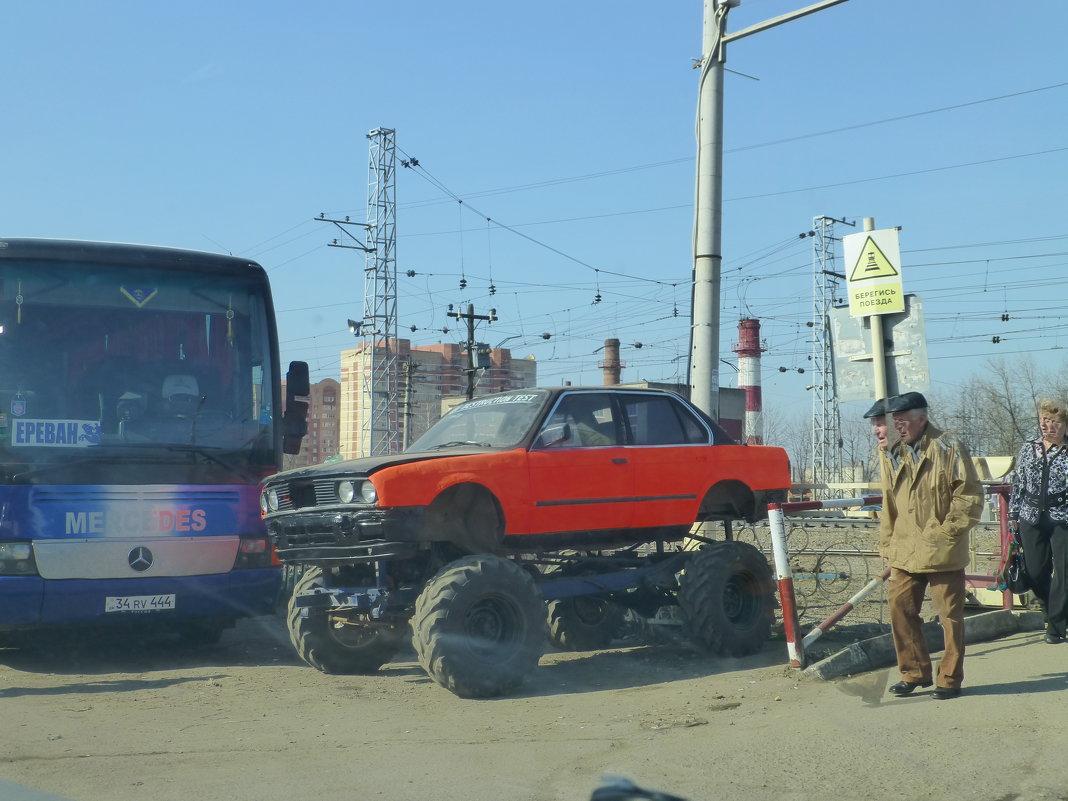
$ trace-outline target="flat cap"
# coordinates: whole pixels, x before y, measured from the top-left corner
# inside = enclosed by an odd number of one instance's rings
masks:
[[[887,412],[894,413],[904,412],[916,409],[926,409],[928,405],[926,398],[920,392],[907,392],[887,399]]]
[[[888,413],[886,408],[888,399],[887,398],[883,398],[876,401],[870,409],[863,415],[864,419],[868,419],[876,417],[884,416]]]

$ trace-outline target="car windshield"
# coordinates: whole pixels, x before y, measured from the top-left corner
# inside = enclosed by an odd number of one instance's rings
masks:
[[[489,448],[514,448],[524,440],[545,404],[549,394],[544,391],[525,391],[472,400],[458,406],[443,417],[408,448],[405,452],[420,452],[465,446],[475,446]]]

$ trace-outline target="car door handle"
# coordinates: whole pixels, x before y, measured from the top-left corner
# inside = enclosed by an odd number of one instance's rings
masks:
[[[625,464],[629,461],[625,458],[614,458],[611,460],[613,464]]]

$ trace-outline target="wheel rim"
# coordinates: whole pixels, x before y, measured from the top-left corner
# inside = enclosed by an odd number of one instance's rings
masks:
[[[732,624],[739,625],[746,625],[752,620],[759,607],[759,594],[757,585],[752,576],[744,574],[736,574],[725,585],[723,595],[723,607],[725,615]]]
[[[522,616],[513,604],[500,597],[484,598],[469,609],[464,619],[464,631],[467,636],[468,646],[471,651],[480,656],[487,657],[497,653],[501,645],[511,645],[520,640],[523,623]]]
[[[361,623],[354,623],[340,619],[328,618],[328,630],[332,639],[340,646],[348,649],[357,650],[374,642],[378,635],[378,631],[372,627]]]
[[[573,599],[573,609],[578,620],[584,625],[594,627],[602,623],[605,619],[608,608],[607,602],[603,600],[586,596],[579,596]]]

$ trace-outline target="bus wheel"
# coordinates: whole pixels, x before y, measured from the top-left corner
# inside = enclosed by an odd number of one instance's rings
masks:
[[[536,666],[546,646],[546,622],[544,601],[531,575],[516,563],[499,557],[481,555],[462,558],[446,566],[428,582],[416,602],[412,620],[413,642],[420,664],[435,681],[460,697],[490,697],[504,694],[517,687]]]
[[[769,637],[775,606],[775,584],[771,569],[765,557],[752,545],[735,541],[707,544],[688,561],[680,581],[678,600],[691,637],[698,646],[715,654],[735,657],[753,654],[761,650]]]
[[[403,643],[403,638],[396,630],[379,624],[366,623],[348,616],[315,611],[305,616],[300,608],[295,606],[291,596],[286,617],[290,639],[301,659],[322,672],[330,674],[353,674],[374,672],[393,657]],[[294,586],[293,597],[306,590],[327,586],[321,568],[309,568]]]

